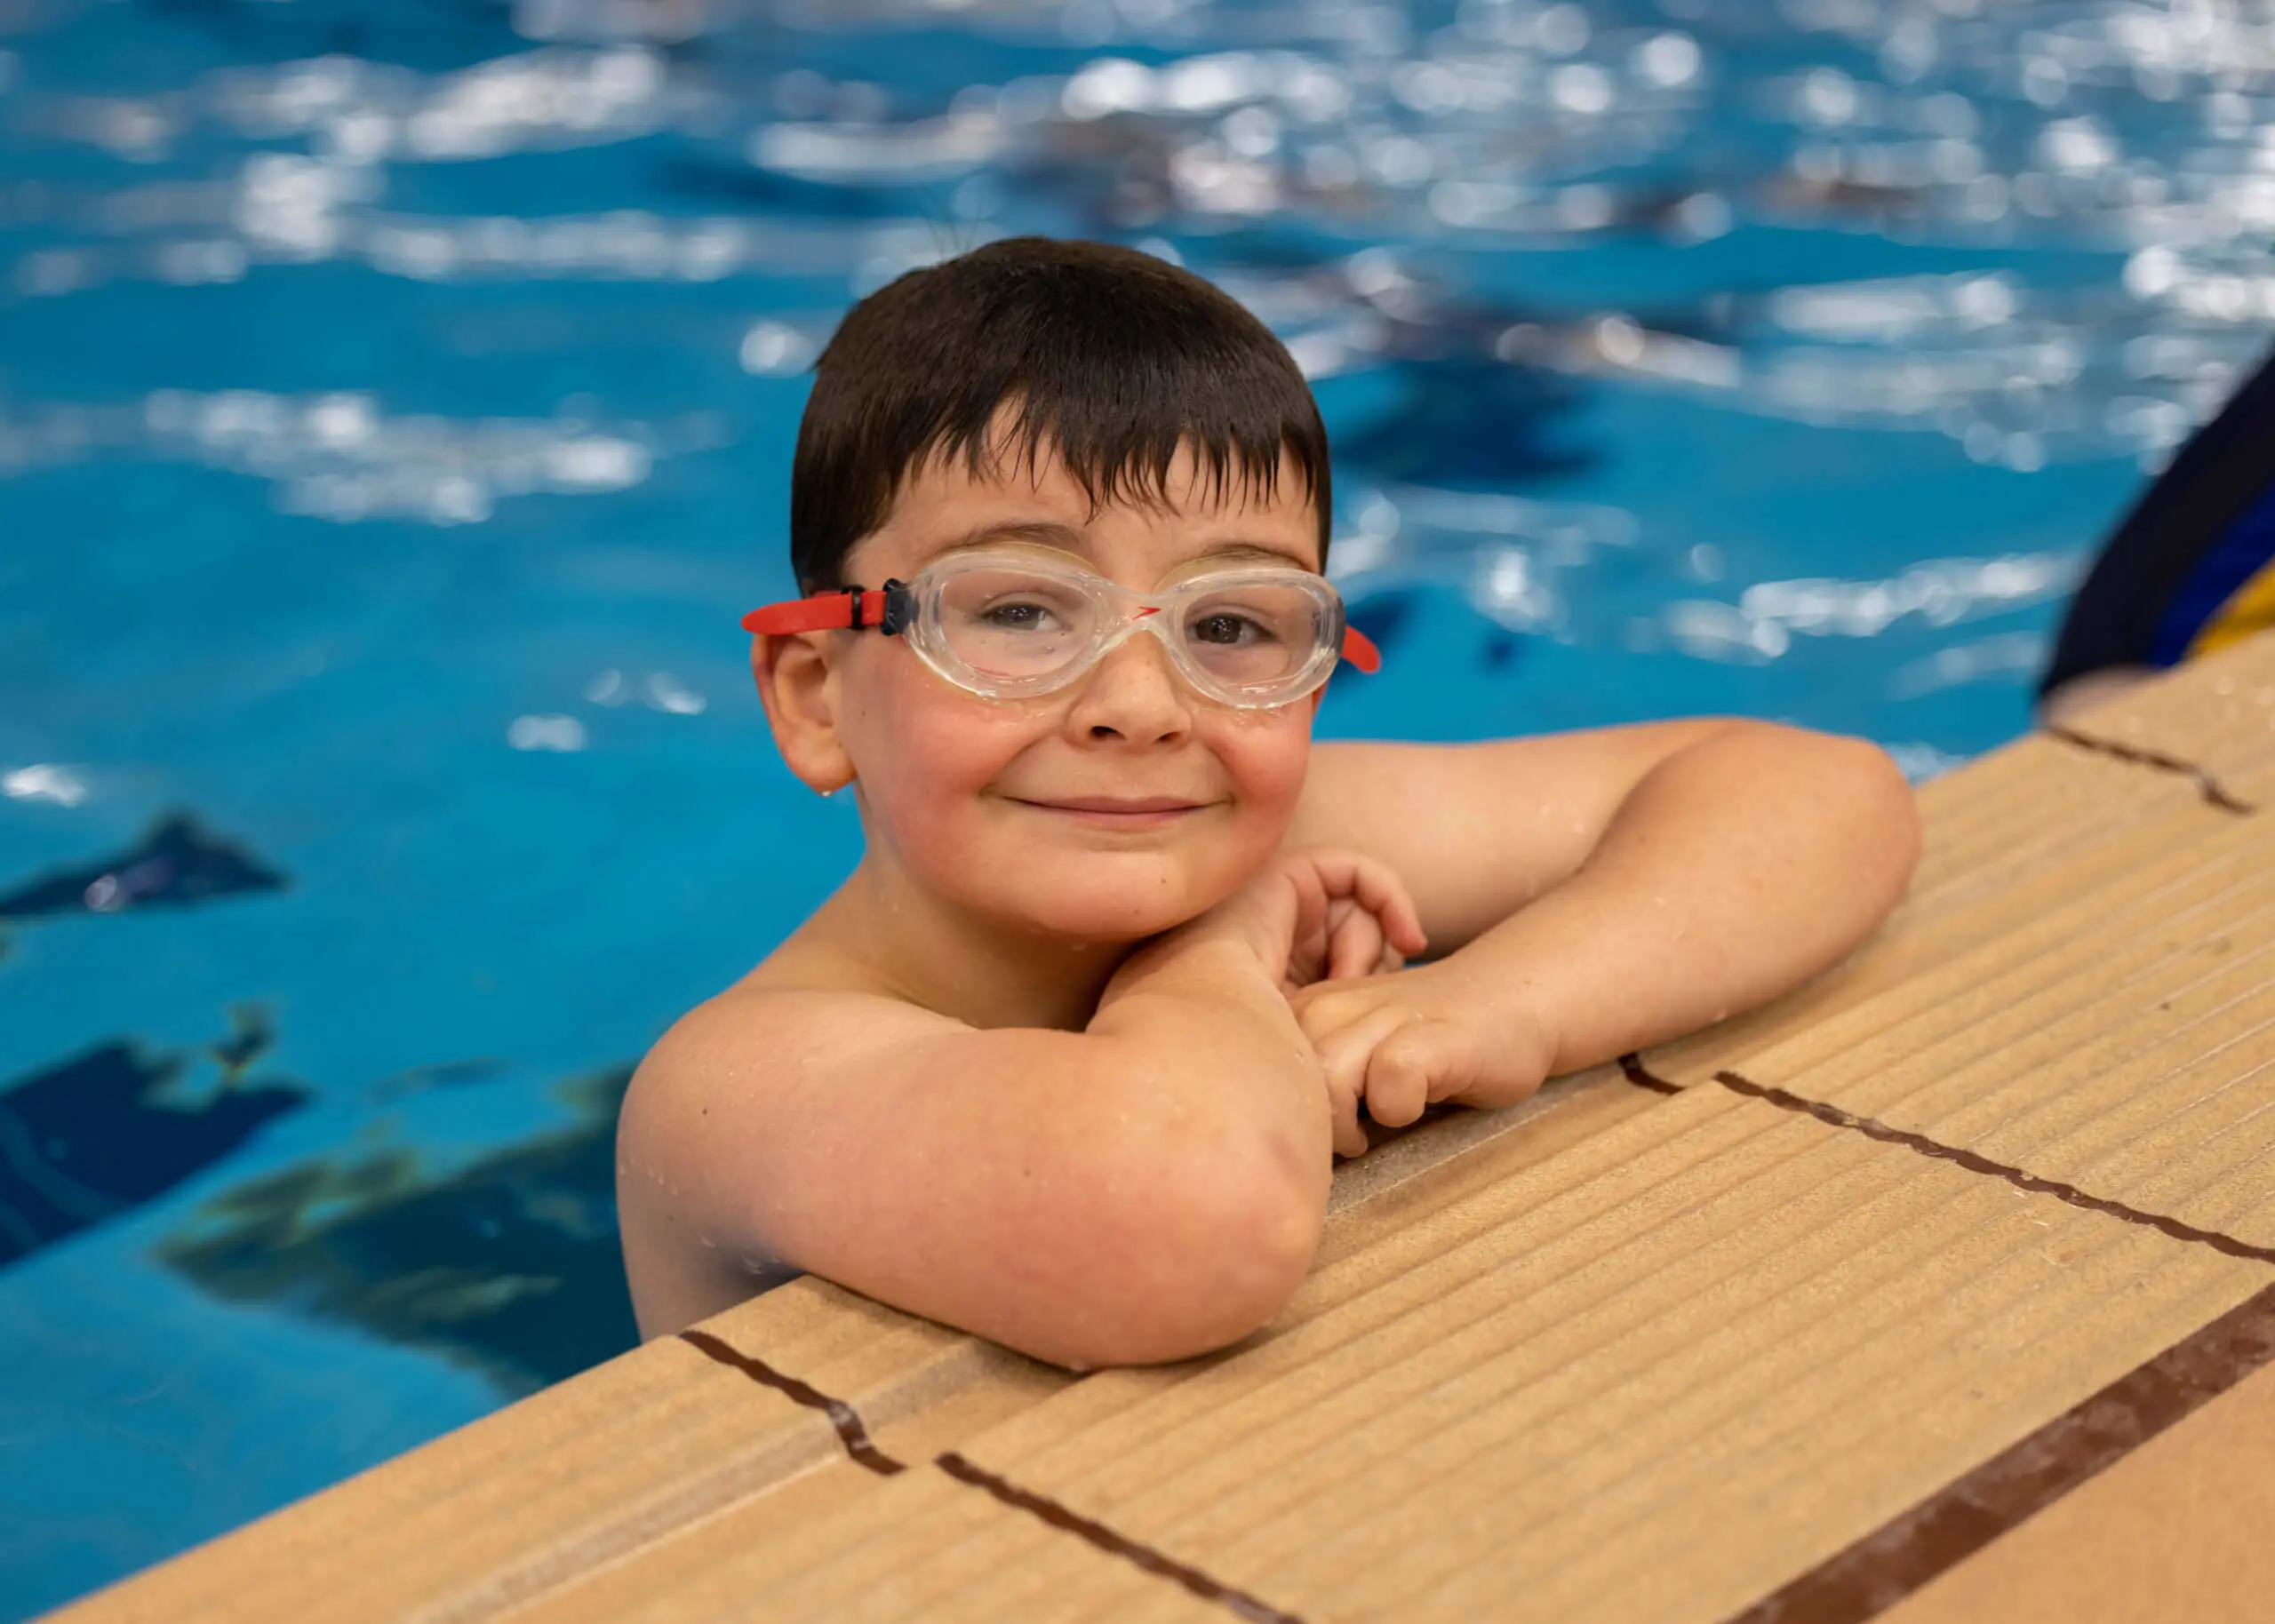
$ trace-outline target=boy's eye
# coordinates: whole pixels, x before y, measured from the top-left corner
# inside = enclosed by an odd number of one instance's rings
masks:
[[[1013,632],[1049,630],[1056,620],[1049,606],[1031,601],[1003,601],[983,609],[978,618],[993,629]]]
[[[1198,617],[1189,625],[1187,634],[1193,641],[1224,646],[1232,646],[1269,640],[1272,635],[1271,628],[1248,615],[1217,609]]]

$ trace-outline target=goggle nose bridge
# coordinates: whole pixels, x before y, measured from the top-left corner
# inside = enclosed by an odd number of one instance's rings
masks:
[[[1094,641],[1087,659],[1070,663],[1066,670],[1067,685],[1081,681],[1138,631],[1150,631],[1158,639],[1173,670],[1180,670],[1185,663],[1174,638],[1175,617],[1161,618],[1162,605],[1141,600],[1134,612],[1124,614],[1114,629]],[[1109,582],[1106,585],[1130,598],[1140,597]]]

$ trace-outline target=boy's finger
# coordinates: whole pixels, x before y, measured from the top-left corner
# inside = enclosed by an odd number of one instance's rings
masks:
[[[1329,979],[1353,978],[1371,973],[1385,948],[1382,929],[1373,915],[1356,907],[1345,916],[1333,934],[1327,971]]]
[[[1290,991],[1317,978],[1325,963],[1329,898],[1318,874],[1310,864],[1295,860],[1281,866],[1265,930],[1281,951],[1283,985]]]
[[[1369,863],[1362,865],[1359,873],[1359,898],[1378,919],[1386,937],[1404,952],[1416,955],[1426,950],[1427,941],[1419,922],[1418,915],[1403,885],[1389,869]]]
[[[1431,1092],[1427,1047],[1412,1041],[1403,1041],[1414,1029],[1409,1029],[1385,1040],[1370,1055],[1365,1079],[1365,1094],[1368,1113],[1376,1122],[1386,1126],[1404,1126],[1417,1120],[1428,1104]]]
[[[1329,901],[1328,891],[1314,866],[1307,863],[1289,864],[1283,872],[1291,888],[1294,906],[1290,934],[1298,940],[1322,933],[1327,921]]]
[[[1313,865],[1329,888],[1339,895],[1351,895],[1380,920],[1387,936],[1407,954],[1418,954],[1427,948],[1416,911],[1402,883],[1389,867],[1348,851],[1330,850],[1313,854]]]
[[[1334,1154],[1345,1157],[1354,1157],[1364,1153],[1368,1147],[1365,1133],[1358,1119],[1358,1101],[1355,1094],[1329,1087],[1329,1092]]]
[[[1365,1083],[1369,1115],[1397,1126],[1415,1120],[1430,1103],[1458,1095],[1474,1084],[1480,1069],[1475,1047],[1459,1027],[1442,1021],[1414,1023],[1388,1036],[1372,1051]]]
[[[1375,1048],[1409,1018],[1405,1009],[1393,1006],[1376,1008],[1313,1043],[1330,1088],[1355,1102],[1363,1096],[1369,1063]]]

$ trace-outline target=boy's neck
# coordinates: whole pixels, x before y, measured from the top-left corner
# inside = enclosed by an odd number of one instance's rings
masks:
[[[873,850],[814,919],[826,945],[857,962],[880,991],[982,1029],[1024,1027],[1078,1031],[1088,1025],[1107,982],[1136,943],[1081,941],[1000,923],[953,908],[880,861]]]

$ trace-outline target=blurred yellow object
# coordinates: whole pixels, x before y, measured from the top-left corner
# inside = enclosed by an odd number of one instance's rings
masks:
[[[2239,589],[2199,631],[2188,648],[2188,657],[2195,658],[2239,642],[2261,632],[2275,627],[2275,561],[2271,561]]]

